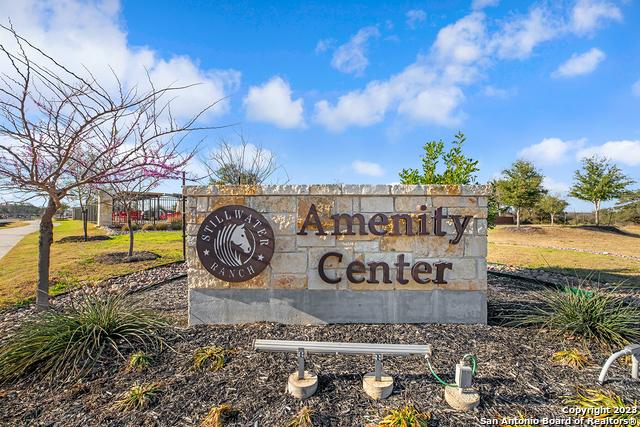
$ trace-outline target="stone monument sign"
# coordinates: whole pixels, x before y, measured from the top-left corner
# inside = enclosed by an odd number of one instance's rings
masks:
[[[486,323],[487,255],[487,199],[490,187],[481,185],[264,185],[260,186],[186,186],[184,190],[187,200],[187,250],[190,323],[243,323],[261,321],[306,324],[333,323]]]

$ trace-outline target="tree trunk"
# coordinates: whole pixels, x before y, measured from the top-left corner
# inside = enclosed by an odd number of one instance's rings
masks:
[[[595,208],[595,218],[596,226],[599,226],[599,219],[600,201],[598,200],[594,202]]]
[[[131,217],[129,208],[127,208],[127,222],[129,233],[129,246],[128,255],[129,257],[133,256],[134,240],[134,233],[132,225]]]
[[[518,207],[516,210],[516,225],[518,229],[520,226],[520,210]]]
[[[42,215],[39,228],[40,228],[38,254],[38,279],[36,297],[36,305],[38,310],[43,310],[49,308],[49,279],[50,257],[50,249],[53,239],[53,218],[57,210],[57,206],[54,200],[50,197],[47,207]]]
[[[83,208],[82,213],[83,229],[84,239],[85,243],[88,239],[88,212],[85,208],[84,210]]]
[[[551,217],[551,224],[553,227],[554,223],[554,215],[552,212]]]

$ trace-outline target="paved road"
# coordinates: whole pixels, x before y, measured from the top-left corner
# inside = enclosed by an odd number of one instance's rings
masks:
[[[39,221],[31,221],[29,225],[21,227],[12,228],[6,229],[0,229],[0,260],[25,236],[29,234],[38,230],[39,225]]]

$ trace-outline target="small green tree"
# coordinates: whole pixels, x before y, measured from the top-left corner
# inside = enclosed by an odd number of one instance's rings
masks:
[[[615,164],[610,163],[608,159],[595,156],[582,159],[582,170],[575,170],[574,183],[570,191],[569,195],[576,198],[593,203],[594,207],[596,225],[599,225],[599,213],[602,201],[607,201],[620,197],[625,191],[629,185],[633,183]]]
[[[537,205],[537,210],[544,216],[550,216],[551,225],[554,225],[554,220],[556,215],[562,214],[568,206],[568,202],[563,199],[558,195],[555,196],[547,194],[541,198]]]
[[[503,205],[511,206],[515,210],[516,216],[516,226],[520,227],[520,218],[521,210],[533,208],[547,191],[542,186],[543,176],[530,161],[518,160],[512,164],[511,168],[504,170],[501,179],[496,180],[495,185],[498,198]]]
[[[478,161],[467,157],[463,154],[462,149],[466,139],[462,132],[458,132],[451,143],[451,148],[445,154],[445,144],[442,140],[438,141],[429,141],[423,147],[425,153],[422,158],[422,173],[417,169],[410,168],[402,170],[399,174],[402,184],[470,184],[476,182],[476,177],[475,173],[479,170],[478,166]],[[445,168],[441,174],[438,170],[438,163],[443,160]]]

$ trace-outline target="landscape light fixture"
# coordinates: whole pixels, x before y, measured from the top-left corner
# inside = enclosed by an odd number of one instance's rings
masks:
[[[631,375],[633,379],[639,379],[640,351],[640,344],[631,344],[626,346],[621,350],[611,355],[604,364],[598,379],[599,384],[603,384],[608,370],[612,364],[615,360],[621,357],[630,355],[632,358],[632,366]]]

